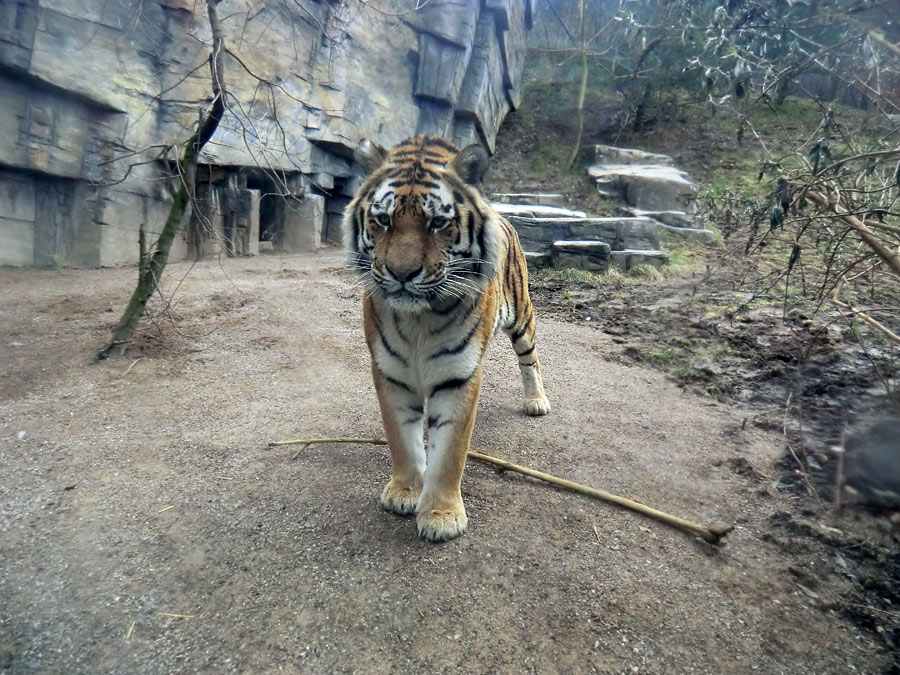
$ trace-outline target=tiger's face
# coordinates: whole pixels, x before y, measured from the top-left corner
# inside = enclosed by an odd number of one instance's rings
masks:
[[[345,238],[354,265],[360,273],[369,293],[380,293],[396,310],[422,311],[477,294],[493,273],[497,245],[476,187],[486,168],[487,156],[479,146],[472,146],[461,152],[439,137],[417,137],[399,144],[385,156],[363,157],[373,169],[345,213]]]

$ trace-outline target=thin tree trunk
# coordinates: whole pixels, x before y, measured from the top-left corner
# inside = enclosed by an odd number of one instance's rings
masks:
[[[152,254],[146,252],[143,227],[140,234],[141,259],[139,263],[139,277],[137,285],[126,308],[115,329],[110,344],[98,353],[97,358],[104,359],[123,355],[131,341],[148,302],[156,290],[163,272],[167,264],[171,247],[192,195],[196,162],[202,149],[215,132],[224,114],[226,93],[223,68],[224,39],[217,11],[218,0],[207,0],[207,8],[213,39],[210,67],[214,97],[206,117],[202,119],[196,131],[184,145],[183,155],[178,164],[180,184],[176,192],[167,218]]]
[[[577,111],[576,134],[572,150],[566,164],[566,170],[571,169],[577,159],[581,146],[584,123],[584,106],[588,77],[588,70],[586,49],[582,48],[581,53],[581,80],[577,106]]]
[[[584,104],[586,93],[588,78],[587,45],[585,29],[584,4],[585,0],[580,0],[579,8],[580,20],[580,46],[581,78],[576,111],[577,111],[577,121],[576,134],[572,150],[564,168],[568,171],[574,165],[580,150],[583,132],[584,122]]]

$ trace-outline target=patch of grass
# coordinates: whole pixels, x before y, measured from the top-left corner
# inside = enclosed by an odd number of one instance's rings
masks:
[[[687,242],[675,235],[670,235],[666,244],[662,247],[669,255],[669,263],[658,270],[665,279],[673,279],[686,278],[703,272],[705,268],[704,258],[705,254],[704,245]]]
[[[653,365],[660,368],[672,365],[681,355],[681,351],[675,347],[663,350],[642,350],[641,355],[644,360]]]
[[[612,283],[620,285],[629,280],[618,267],[611,266],[607,271],[600,275],[601,279],[608,283]]]
[[[539,177],[545,177],[549,174],[550,170],[548,159],[544,155],[537,154],[531,158],[529,166],[530,173],[534,176]]]
[[[565,268],[547,267],[536,270],[533,275],[537,279],[552,281],[558,281],[568,283],[590,286],[595,286],[599,284],[600,280],[600,275],[594,272],[573,268]]]
[[[679,249],[673,249],[668,251],[669,253],[669,265],[674,267],[677,266],[685,266],[692,265],[696,263],[693,252]]]
[[[528,273],[532,279],[543,281],[555,281],[570,284],[574,287],[597,287],[605,285],[619,286],[640,283],[638,279],[628,276],[616,267],[611,267],[605,272],[598,272],[588,271],[576,268],[556,267],[551,266],[538,269]],[[567,289],[563,289],[563,296],[568,300],[572,296]]]
[[[643,264],[638,264],[628,269],[626,273],[629,277],[646,280],[647,281],[659,281],[664,278],[659,269],[651,265]]]
[[[516,113],[519,117],[520,121],[524,124],[529,125],[533,125],[535,121],[535,115],[534,108],[530,106],[521,106]]]

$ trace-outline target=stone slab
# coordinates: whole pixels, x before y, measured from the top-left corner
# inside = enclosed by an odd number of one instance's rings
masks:
[[[572,267],[589,271],[604,272],[609,268],[611,250],[608,243],[596,240],[563,240],[553,242],[551,250],[551,257],[554,264],[560,267]]]
[[[521,204],[499,203],[494,202],[491,205],[496,211],[505,217],[550,218],[586,218],[585,212],[572,210],[564,208],[551,206],[544,206],[533,204]]]
[[[673,167],[658,165],[647,165],[610,164],[592,166],[587,172],[596,182],[599,190],[605,195],[615,199],[620,199],[630,206],[649,211],[681,211],[692,214],[696,208],[697,186],[689,180],[686,173]]]
[[[415,95],[438,100],[451,105],[456,103],[460,93],[472,53],[471,41],[464,47],[449,43],[445,40],[423,32],[419,36],[419,60],[416,78]]]
[[[420,9],[411,15],[405,17],[408,22],[420,31],[436,36],[456,45],[463,46],[471,42],[480,12],[480,0],[444,0],[440,2],[422,3]]]
[[[491,196],[492,202],[503,204],[511,204],[530,205],[549,206],[565,208],[565,199],[563,195],[556,193],[496,193]]]
[[[598,164],[628,164],[649,165],[665,165],[670,166],[674,165],[674,160],[668,155],[647,152],[636,149],[621,148],[605,145],[595,145],[595,157]]]
[[[636,217],[647,217],[652,218],[672,227],[695,228],[702,226],[702,217],[697,214],[690,214],[683,211],[651,211],[639,209],[625,209],[629,214]]]
[[[548,266],[551,262],[551,258],[550,254],[546,253],[531,251],[523,251],[528,269],[534,269]]]
[[[703,228],[695,228],[675,227],[664,224],[660,224],[661,231],[691,241],[696,241],[700,243],[709,244],[714,242],[717,238],[716,232]]]
[[[326,213],[326,218],[325,231],[323,234],[323,240],[333,244],[341,244],[343,240],[342,231],[343,215],[335,213]]]
[[[322,247],[322,234],[325,222],[325,198],[320,195],[308,194],[303,200],[288,198],[285,205],[283,246],[286,251],[293,252],[310,252],[315,251]]]
[[[33,221],[26,221],[9,218],[0,215],[0,265],[21,266],[34,266],[34,244],[35,234]]]
[[[658,268],[668,264],[669,259],[669,255],[663,251],[643,250],[623,250],[619,251],[612,251],[610,255],[611,263],[622,270],[626,271],[638,265],[646,265]]]
[[[649,218],[612,217],[604,218],[535,218],[511,216],[507,218],[523,238],[536,243],[539,247],[532,250],[545,250],[556,240],[599,240],[608,242],[614,250],[633,249],[642,249],[657,250],[659,246],[659,223]]]

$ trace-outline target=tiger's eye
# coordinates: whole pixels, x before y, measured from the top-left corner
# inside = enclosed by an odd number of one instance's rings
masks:
[[[443,216],[435,216],[431,219],[430,226],[431,230],[436,232],[446,227],[450,222],[448,218]]]
[[[391,220],[389,215],[384,213],[376,215],[376,220],[381,227],[388,228],[391,224]]]

